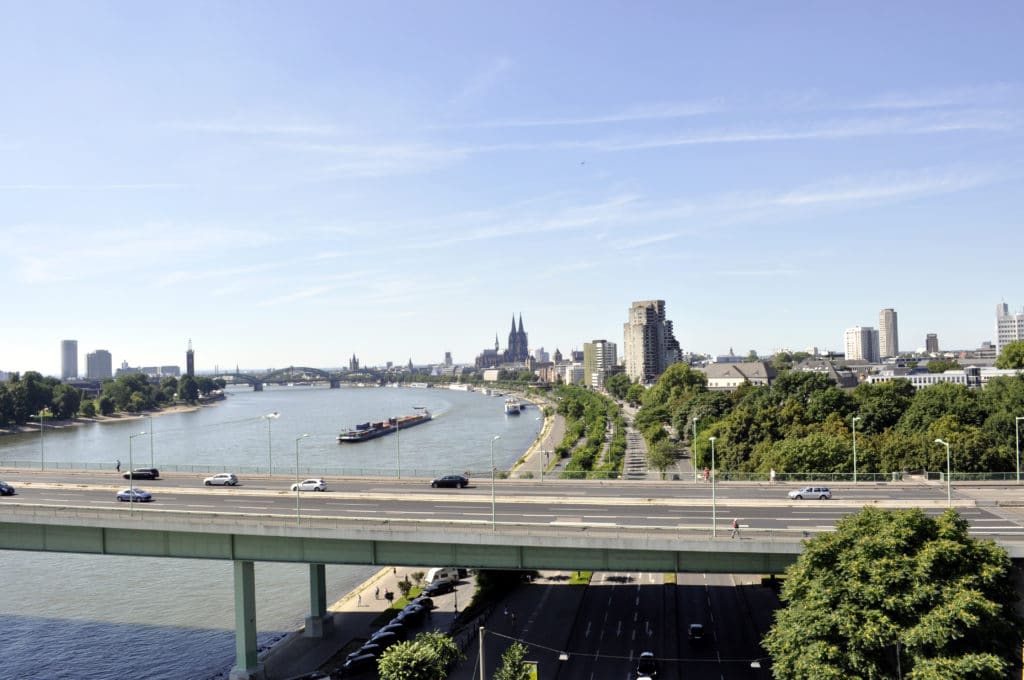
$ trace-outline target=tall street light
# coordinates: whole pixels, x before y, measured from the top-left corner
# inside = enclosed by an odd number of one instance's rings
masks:
[[[39,413],[38,416],[40,420],[40,444],[41,466],[41,470],[45,470],[44,440],[44,416],[48,410],[45,406]]]
[[[947,471],[946,475],[947,487],[947,507],[951,507],[951,468],[950,447],[949,443],[937,437],[934,442],[945,446],[947,457]]]
[[[691,460],[694,471],[694,483],[697,483],[697,428],[698,418],[694,417],[693,420],[693,430]]]
[[[543,445],[537,453],[539,463],[538,467],[539,467],[540,482],[543,483],[544,469],[545,459]],[[536,421],[540,421],[543,419],[539,416],[535,418]],[[541,434],[543,434],[544,424],[542,424],[541,427]]]
[[[150,467],[153,468],[155,467],[154,456],[153,433],[153,421],[152,416],[148,416],[149,424],[150,449],[151,459],[151,463]]]
[[[395,424],[396,430],[396,457],[397,477],[400,481],[401,477],[400,454],[400,429],[398,426],[398,421],[397,417],[393,418]]]
[[[295,451],[296,499],[296,514],[297,526],[300,520],[300,489],[299,466],[299,441],[310,436],[308,433],[304,433],[295,438]]]
[[[130,484],[129,489],[129,504],[130,514],[133,514],[133,508],[135,492],[134,487],[134,470],[132,456],[132,443],[134,439],[140,436],[146,436],[147,431],[129,435],[129,468],[128,468]]]
[[[1019,425],[1021,420],[1024,420],[1024,417],[1015,417],[1016,442],[1017,464],[1017,483],[1020,484],[1021,480],[1020,446]]]
[[[857,422],[860,418],[859,416],[855,416],[852,418],[853,428],[853,482],[856,483],[857,481],[857,465],[856,442],[856,432]]]
[[[711,444],[711,471],[712,493],[712,534],[713,538],[716,537],[717,522],[716,519],[716,485],[715,462],[715,443],[716,437],[712,436],[709,440]]]
[[[495,435],[490,442],[491,481],[492,511],[492,531],[496,531],[496,511],[495,488],[495,472],[496,470],[494,462],[494,442],[502,437],[499,435]]]
[[[272,479],[272,456],[271,433],[271,421],[279,418],[280,414],[276,411],[267,414],[260,417],[266,420],[268,427],[268,479]]]

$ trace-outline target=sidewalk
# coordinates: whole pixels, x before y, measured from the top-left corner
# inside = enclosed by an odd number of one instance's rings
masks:
[[[397,583],[412,572],[421,571],[426,572],[427,568],[385,567],[369,578],[328,608],[329,623],[325,623],[323,639],[305,638],[301,630],[292,633],[271,648],[261,660],[267,680],[286,680],[307,675],[319,669],[353,640],[367,640],[378,628],[374,621],[392,604],[383,597],[386,591],[394,593],[396,599],[402,597]],[[435,608],[421,629],[448,631],[456,617],[455,608],[458,604],[457,593],[433,597]],[[470,593],[463,592],[462,607],[469,603]],[[475,587],[462,585],[462,589]]]

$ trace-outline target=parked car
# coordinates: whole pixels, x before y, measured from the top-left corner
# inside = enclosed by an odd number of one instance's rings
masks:
[[[404,640],[406,636],[393,631],[378,631],[372,635],[369,641],[380,645],[385,648]]]
[[[687,634],[688,640],[693,643],[701,643],[704,639],[705,633],[703,624],[697,623],[692,623],[688,625]]]
[[[445,487],[450,488],[464,488],[469,484],[469,480],[467,477],[460,475],[447,475],[433,480],[432,479],[431,486],[433,488]]]
[[[15,495],[15,488],[9,484],[4,482],[0,481],[0,495],[4,496]]]
[[[656,659],[652,651],[644,651],[639,655],[636,671],[637,676],[644,676],[652,678],[656,677],[658,672]]]
[[[426,615],[427,611],[424,607],[416,603],[410,603],[392,620],[392,624],[400,624],[404,626],[411,626],[419,624]]]
[[[124,488],[116,494],[116,500],[123,502],[149,502],[153,500],[152,494],[144,490],[136,488]]]
[[[126,472],[122,475],[124,479],[140,479],[153,480],[159,478],[159,470],[155,468],[138,468],[134,470]]]
[[[433,600],[429,597],[424,596],[421,592],[421,595],[417,597],[413,600],[411,604],[418,605],[428,612],[434,608]]]
[[[338,676],[342,678],[354,677],[361,674],[377,669],[377,656],[370,654],[364,654],[348,659],[338,670]]]
[[[291,491],[326,491],[327,485],[325,480],[317,478],[311,478],[290,486]]]
[[[812,499],[818,499],[822,500],[832,498],[832,493],[828,487],[808,486],[799,489],[791,491],[788,494],[790,499],[801,500],[805,498]]]
[[[404,623],[396,619],[383,626],[377,631],[378,633],[391,632],[404,639],[407,635],[406,627]]]
[[[346,661],[364,655],[371,655],[375,657],[379,657],[383,653],[384,649],[382,646],[374,643],[367,642],[355,651],[346,656]]]
[[[232,473],[219,473],[204,479],[204,484],[208,486],[217,485],[230,486],[234,486],[238,484],[238,479],[236,475]]]
[[[440,595],[453,592],[455,589],[455,584],[450,581],[439,581],[424,588],[421,592],[422,595],[431,598]]]

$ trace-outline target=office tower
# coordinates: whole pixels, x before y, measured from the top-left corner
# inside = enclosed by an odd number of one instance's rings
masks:
[[[996,348],[997,354],[1001,353],[1003,346],[1012,342],[1024,340],[1024,313],[1010,314],[1006,303],[997,304],[996,317]]]
[[[937,334],[933,333],[928,333],[926,336],[926,340],[925,347],[927,353],[939,353],[939,346],[937,336]]]
[[[189,339],[188,344],[188,348],[186,354],[186,375],[194,377],[195,373],[194,360],[194,352],[192,346],[191,339]]]
[[[629,311],[629,320],[624,326],[624,357],[626,373],[633,380],[644,384],[654,382],[668,366],[681,360],[681,350],[673,332],[672,322],[665,318],[665,302],[661,300],[634,301]]]
[[[614,367],[617,361],[617,344],[602,339],[583,344],[583,362],[584,380],[591,387],[599,389],[603,387],[607,372]]]
[[[450,351],[446,351],[444,358],[444,365],[447,367],[452,367],[453,363],[452,355]]]
[[[898,331],[897,314],[893,308],[887,308],[881,310],[879,314],[879,322],[880,358],[897,357],[899,353],[898,342]]]
[[[77,340],[61,340],[61,379],[66,379],[78,378],[77,348]]]
[[[100,349],[86,355],[86,377],[89,379],[96,379],[101,380],[111,378],[113,374],[111,353],[106,350]]]
[[[844,330],[844,351],[846,360],[861,360],[871,362],[879,362],[879,332],[872,327],[864,327],[858,326]]]

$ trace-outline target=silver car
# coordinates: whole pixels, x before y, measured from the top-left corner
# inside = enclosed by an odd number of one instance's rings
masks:
[[[317,478],[310,478],[296,484],[291,484],[291,491],[326,491],[327,486],[325,480]]]
[[[828,487],[811,486],[807,486],[800,489],[790,491],[788,495],[790,499],[799,500],[806,498],[823,500],[832,498],[832,493]]]
[[[236,475],[232,473],[219,473],[204,479],[204,484],[208,486],[216,485],[233,486],[238,485],[238,479]]]

